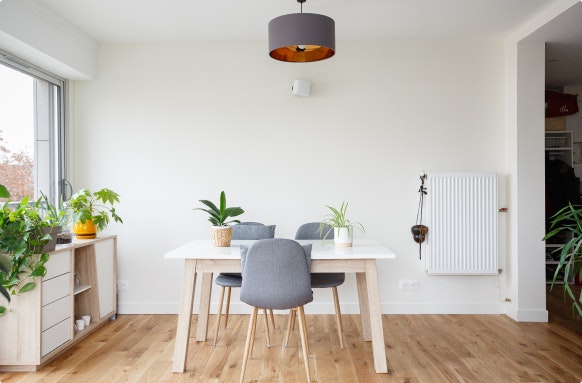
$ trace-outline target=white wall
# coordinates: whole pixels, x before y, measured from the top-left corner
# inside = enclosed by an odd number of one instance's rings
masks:
[[[220,191],[225,189],[229,205],[240,205],[247,211],[241,219],[277,225],[276,236],[292,238],[299,223],[320,219],[326,212],[324,205],[349,201],[351,218],[366,225],[366,236],[378,238],[396,252],[398,258],[378,264],[383,313],[504,313],[505,277],[428,277],[409,229],[415,222],[418,199],[419,171],[494,171],[506,179],[504,135],[504,46],[502,42],[373,41],[364,43],[339,42],[336,58],[306,65],[281,63],[268,58],[265,42],[207,43],[144,45],[101,45],[98,81],[72,83],[72,156],[75,160],[73,187],[111,188],[122,194],[119,212],[125,223],[112,225],[108,231],[118,233],[118,279],[129,280],[129,291],[119,294],[119,310],[123,313],[177,313],[183,264],[162,258],[164,253],[194,238],[208,238],[210,229],[203,213],[192,210],[200,199],[217,200]],[[357,312],[357,297],[353,275],[339,289],[343,312]],[[318,291],[309,312],[333,312],[331,293]],[[293,79],[312,80],[311,97],[292,97],[290,89]],[[419,279],[419,292],[398,292],[398,279]],[[247,310],[233,296],[233,313]],[[501,266],[505,266],[504,236],[502,232]]]

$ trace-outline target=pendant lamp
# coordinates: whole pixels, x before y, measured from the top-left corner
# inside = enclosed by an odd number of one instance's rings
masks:
[[[332,18],[319,14],[303,13],[302,10],[303,3],[307,0],[297,0],[301,5],[301,13],[288,14],[277,17],[271,20],[268,25],[269,43],[269,56],[277,60],[287,62],[311,62],[323,60],[334,56],[335,52],[335,23]]]

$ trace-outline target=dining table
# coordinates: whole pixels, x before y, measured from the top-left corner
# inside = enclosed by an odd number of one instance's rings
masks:
[[[312,244],[311,261],[311,273],[340,272],[355,273],[362,329],[363,340],[372,342],[373,360],[376,373],[388,373],[384,339],[377,270],[377,260],[395,259],[395,253],[378,240],[366,238],[354,239],[352,247],[336,247],[332,241],[312,240],[297,240],[302,244]],[[241,240],[233,240],[229,247],[215,247],[210,239],[194,239],[164,254],[164,258],[183,260],[184,264],[172,369],[173,373],[183,373],[186,366],[197,275],[201,275],[199,306],[196,335],[196,341],[206,341],[207,337],[213,274],[222,272],[241,273],[240,245],[250,246],[257,241]]]

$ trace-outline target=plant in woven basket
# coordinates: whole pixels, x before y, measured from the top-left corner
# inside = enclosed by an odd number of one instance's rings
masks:
[[[219,208],[215,204],[208,200],[198,200],[202,203],[208,207],[208,209],[202,208],[195,208],[192,210],[201,210],[206,212],[210,215],[208,219],[212,224],[214,226],[226,226],[231,223],[240,223],[240,220],[233,220],[227,221],[229,218],[238,216],[244,213],[243,209],[239,207],[226,207],[226,199],[225,192],[221,191],[220,197]]]
[[[226,247],[230,246],[232,235],[232,228],[228,225],[231,223],[240,223],[240,221],[235,219],[230,221],[229,218],[238,216],[244,213],[243,209],[239,207],[226,207],[226,198],[225,193],[223,190],[220,195],[220,199],[219,206],[217,206],[209,200],[198,200],[209,208],[195,208],[192,210],[199,210],[204,211],[209,214],[208,220],[212,223],[213,227],[211,232],[214,246],[221,247]]]

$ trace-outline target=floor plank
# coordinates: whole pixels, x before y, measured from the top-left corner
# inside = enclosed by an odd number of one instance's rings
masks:
[[[343,315],[345,349],[340,349],[333,315],[308,315],[309,361],[312,382],[397,382],[401,383],[448,382],[582,382],[582,335],[556,322],[542,323],[518,323],[503,315],[382,315],[389,373],[380,375],[374,372],[371,343],[361,340],[361,322],[358,315]],[[222,330],[219,344],[215,347],[211,342],[196,342],[192,331],[186,369],[182,375],[171,372],[177,315],[118,315],[116,320],[105,325],[35,373],[0,372],[0,383],[144,382],[148,383],[215,382],[238,382],[248,322],[247,315],[232,315],[227,328]],[[263,320],[258,323],[254,350],[245,375],[245,382],[305,382],[305,374],[298,328],[292,331],[288,348],[282,347],[287,316],[279,313],[276,317],[277,328],[271,330],[271,348],[266,347]],[[196,326],[197,317],[192,316],[192,327]],[[210,316],[211,326],[216,317]]]

